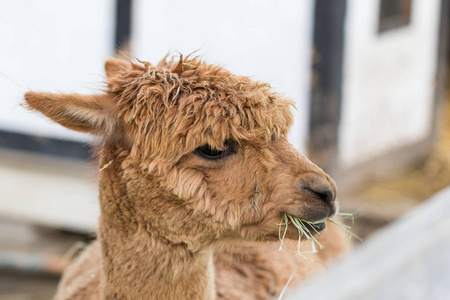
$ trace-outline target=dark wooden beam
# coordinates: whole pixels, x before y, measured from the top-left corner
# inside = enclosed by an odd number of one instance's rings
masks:
[[[4,131],[0,131],[0,147],[12,150],[26,151],[52,156],[68,158],[80,160],[85,160],[89,159],[91,152],[91,148],[88,144],[72,141],[36,136],[13,132]]]
[[[343,80],[343,67],[344,29],[347,1],[345,0],[316,0],[315,4],[314,23],[314,51],[311,96],[311,111],[309,127],[309,133],[310,137],[308,146],[309,156],[313,161],[330,173],[336,168],[337,160],[338,134],[338,128],[340,120],[342,80]]]
[[[132,29],[132,0],[116,0],[116,10],[115,45],[116,53],[122,51],[126,51],[130,50],[130,40]]]

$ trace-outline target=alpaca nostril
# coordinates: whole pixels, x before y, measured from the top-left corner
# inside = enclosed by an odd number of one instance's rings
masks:
[[[329,189],[314,190],[310,188],[305,188],[308,190],[317,195],[322,201],[328,205],[331,205],[335,198],[334,195],[333,191]]]

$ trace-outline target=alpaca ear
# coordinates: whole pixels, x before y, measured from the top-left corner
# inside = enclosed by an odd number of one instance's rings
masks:
[[[118,59],[108,59],[105,63],[105,71],[108,79],[109,78],[116,76],[121,75],[130,71],[131,71],[132,67],[131,63],[130,62]]]
[[[25,99],[29,108],[40,112],[52,120],[70,129],[77,131],[95,134],[103,134],[112,133],[115,127],[115,118],[113,113],[111,97],[106,95],[56,94],[48,93],[26,92]]]

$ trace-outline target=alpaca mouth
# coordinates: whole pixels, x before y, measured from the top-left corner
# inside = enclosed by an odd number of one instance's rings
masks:
[[[306,221],[304,221],[305,225],[310,231],[312,233],[316,232],[320,232],[324,230],[326,227],[326,225],[324,221],[320,222],[316,223],[318,222],[311,223]]]
[[[314,236],[320,236],[322,231],[327,227],[325,223],[329,218],[324,218],[319,220],[309,221],[305,219],[292,214],[287,213],[281,213],[281,221],[278,228],[278,239],[282,240],[286,238],[294,240],[306,239],[310,241],[315,240]]]
[[[312,234],[317,234],[322,231],[326,228],[326,226],[325,222],[327,218],[323,218],[319,220],[307,220],[292,214],[290,214],[286,212],[287,213],[283,213],[283,218],[289,221],[287,222],[292,223],[296,222],[295,227],[303,227],[306,231],[311,233]],[[285,214],[286,218],[284,218]]]
[[[295,219],[299,220],[306,224],[310,227],[314,224],[314,229],[321,231],[326,227],[324,222],[330,217],[335,214],[335,210],[333,208],[321,209],[310,209],[305,211],[301,211],[295,208],[289,207],[282,207],[280,210],[281,217],[284,217],[284,215],[290,216]],[[312,229],[311,227],[307,229]]]

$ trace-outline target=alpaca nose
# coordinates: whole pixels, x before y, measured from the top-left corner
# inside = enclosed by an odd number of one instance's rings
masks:
[[[316,176],[309,181],[306,185],[303,185],[303,188],[314,194],[328,206],[332,206],[336,200],[336,186],[333,180],[327,175],[323,177],[321,176]]]
[[[306,188],[306,189],[315,194],[326,204],[328,205],[332,205],[332,204],[335,200],[335,194],[331,188],[325,188],[327,187],[323,188],[316,189],[310,188]]]

